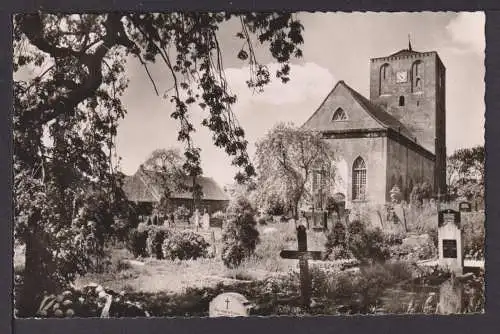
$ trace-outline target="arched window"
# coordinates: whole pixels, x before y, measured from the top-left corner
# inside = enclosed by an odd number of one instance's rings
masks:
[[[403,106],[405,105],[405,101],[404,96],[400,96],[399,99],[399,106]]]
[[[386,84],[390,77],[389,64],[386,63],[382,65],[380,69],[379,82],[379,94],[382,94],[387,93],[387,84]]]
[[[342,108],[338,108],[334,113],[332,119],[334,121],[340,121],[347,120],[347,116],[343,109]]]
[[[423,62],[420,60],[416,60],[412,65],[412,90],[415,91],[420,91],[422,90],[422,86],[423,70]]]
[[[364,161],[361,157],[357,157],[353,164],[352,187],[352,200],[365,200],[366,194],[366,166]]]

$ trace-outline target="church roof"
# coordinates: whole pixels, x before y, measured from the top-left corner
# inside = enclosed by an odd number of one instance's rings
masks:
[[[367,112],[386,128],[390,128],[397,132],[399,132],[408,138],[413,140],[414,136],[412,135],[411,131],[406,128],[402,123],[393,116],[387,112],[382,109],[381,107],[374,104],[358,92],[349,86],[343,81],[339,81],[351,92],[352,95],[361,105]]]
[[[327,118],[319,115],[327,113],[332,113],[337,107],[336,103],[327,103],[327,101],[334,101],[336,92],[338,90],[342,87],[354,100],[368,116],[372,116],[368,118],[374,120],[369,123],[358,123],[354,122],[353,125],[356,129],[363,130],[368,127],[373,129],[375,127],[385,129],[389,128],[413,141],[414,135],[398,120],[379,106],[376,105],[348,85],[343,81],[339,81],[325,99],[320,106],[303,125],[305,127],[313,128],[319,131],[331,131],[342,130],[334,127],[338,126],[333,123],[324,123]]]
[[[148,171],[140,170],[133,175],[125,177],[123,186],[123,190],[130,201],[137,202],[159,202],[162,192],[158,184],[154,184],[154,172]],[[202,199],[205,200],[228,201],[230,199],[227,195],[212,178],[200,176],[196,181],[202,187]],[[170,197],[174,199],[192,199],[192,193],[188,191],[174,191]],[[187,186],[193,185],[190,178],[186,177],[183,183]]]
[[[411,49],[401,49],[401,50],[390,55],[388,57],[401,56],[405,56],[418,55],[422,53],[415,51]]]

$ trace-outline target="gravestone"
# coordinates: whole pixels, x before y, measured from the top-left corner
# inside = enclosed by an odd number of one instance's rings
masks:
[[[460,213],[454,210],[448,209],[447,210],[443,210],[438,213],[438,238],[439,260],[440,266],[446,267],[458,274],[463,274],[463,233],[460,222]]]
[[[245,317],[249,316],[252,307],[250,302],[242,295],[238,293],[232,292],[224,293],[217,296],[210,302],[209,307],[209,317]]]
[[[309,275],[308,260],[319,260],[323,258],[324,254],[320,251],[307,251],[307,237],[306,228],[302,225],[297,226],[297,232],[298,250],[282,250],[280,254],[281,257],[287,259],[299,259],[300,280],[301,298],[301,303],[303,307],[308,308],[311,302],[311,280]]]
[[[472,206],[470,202],[464,201],[459,203],[459,211],[462,212],[471,212],[472,210]]]

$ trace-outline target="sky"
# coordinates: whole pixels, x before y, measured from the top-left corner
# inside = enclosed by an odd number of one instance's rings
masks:
[[[219,37],[229,86],[239,99],[232,109],[244,129],[249,143],[248,153],[253,156],[255,149],[255,142],[263,137],[277,122],[284,121],[301,125],[317,108],[338,81],[342,80],[365,96],[369,98],[369,58],[386,56],[408,46],[408,33],[411,37],[413,49],[417,51],[437,51],[446,68],[447,146],[448,154],[459,148],[484,144],[484,73],[484,51],[485,47],[484,30],[485,17],[483,13],[426,12],[412,13],[298,13],[304,28],[303,58],[294,62],[291,68],[290,82],[283,84],[275,78],[262,94],[254,94],[244,83],[249,77],[248,67],[236,57],[242,42],[234,36],[238,29],[237,22],[229,22],[221,27]],[[130,80],[129,87],[122,100],[129,114],[119,123],[117,138],[117,152],[121,159],[121,170],[127,174],[133,174],[152,151],[159,148],[184,147],[177,140],[178,122],[170,117],[173,107],[168,100],[156,95],[152,85],[144,69],[137,60],[131,59],[126,66],[127,74]],[[212,177],[221,185],[232,183],[235,171],[224,151],[214,146],[209,131],[201,125],[201,110],[192,110],[192,119],[198,130],[193,136],[195,144],[200,147],[204,175]],[[159,62],[149,69],[161,93],[172,87],[172,79],[165,65]],[[271,73],[277,68],[267,49],[258,46],[256,50],[258,60],[270,67]]]

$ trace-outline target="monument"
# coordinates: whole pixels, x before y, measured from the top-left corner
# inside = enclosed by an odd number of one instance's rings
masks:
[[[209,307],[209,317],[245,317],[249,316],[252,307],[250,302],[242,295],[238,293],[232,292],[226,292],[228,293],[223,293],[217,296],[210,302]]]
[[[457,274],[463,274],[463,232],[460,225],[460,212],[450,209],[439,211],[438,216],[438,238],[439,260],[439,265],[448,268]]]

